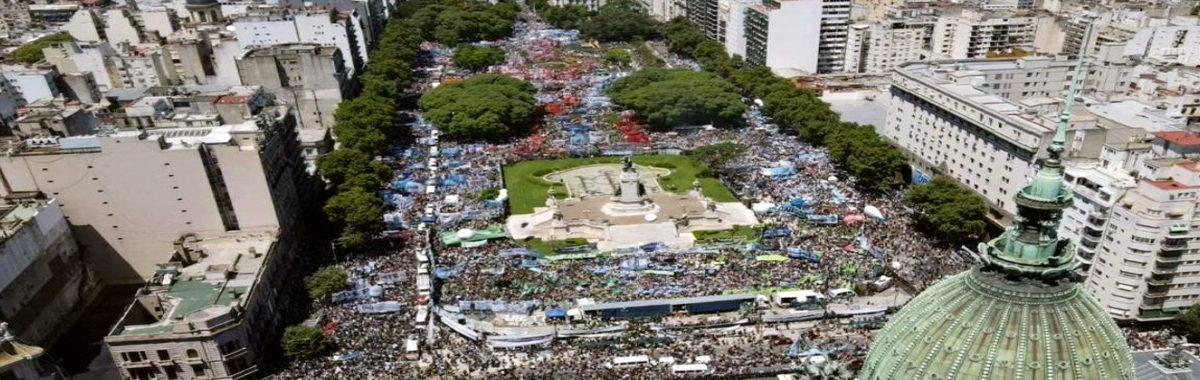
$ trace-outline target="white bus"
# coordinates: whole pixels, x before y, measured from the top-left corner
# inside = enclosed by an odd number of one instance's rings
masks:
[[[406,360],[418,360],[420,355],[418,342],[416,338],[410,337],[405,341],[405,352],[404,356]]]
[[[671,367],[673,374],[678,375],[694,375],[705,374],[709,372],[709,368],[706,364],[698,363],[692,364],[678,364]]]
[[[637,355],[635,356],[615,357],[609,365],[610,368],[618,368],[637,367],[650,363],[650,358],[645,355]]]

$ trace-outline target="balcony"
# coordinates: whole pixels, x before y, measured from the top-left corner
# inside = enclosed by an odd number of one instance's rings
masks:
[[[1158,275],[1162,275],[1175,274],[1178,270],[1178,263],[1164,262],[1157,262],[1151,273]]]
[[[1168,232],[1173,235],[1177,235],[1186,234],[1190,231],[1190,226],[1186,224],[1175,224],[1168,227]]]
[[[1163,274],[1161,275],[1156,275],[1146,280],[1146,283],[1151,286],[1161,286],[1170,285],[1173,281],[1173,275]]]
[[[245,355],[248,351],[248,347],[242,347],[227,353],[222,353],[222,360],[227,360],[231,359]]]
[[[1165,299],[1165,297],[1156,297],[1158,298],[1150,297],[1145,297],[1142,302],[1141,309],[1161,309]]]
[[[1169,238],[1162,241],[1162,250],[1167,251],[1180,251],[1187,250],[1188,246],[1185,239],[1171,239]]]
[[[249,367],[230,375],[230,378],[235,379],[245,379],[250,378],[257,373],[257,366],[251,366]]]
[[[153,362],[149,360],[144,360],[140,361],[133,362],[129,361],[122,362],[121,365],[124,368],[148,368],[153,367]]]

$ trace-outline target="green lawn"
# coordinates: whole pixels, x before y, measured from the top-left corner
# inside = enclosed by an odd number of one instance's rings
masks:
[[[621,163],[622,157],[590,157],[547,160],[524,161],[504,167],[503,172],[508,191],[511,214],[524,214],[531,213],[535,207],[545,206],[548,188],[554,187],[560,196],[565,196],[567,192],[564,184],[545,181],[542,177],[553,172],[579,166],[608,163]],[[635,164],[670,169],[672,174],[659,178],[659,183],[665,190],[681,193],[691,190],[693,181],[699,178],[704,194],[718,202],[734,202],[738,200],[719,180],[708,175],[703,164],[686,156],[666,155],[651,155],[647,156],[635,156],[633,160]]]

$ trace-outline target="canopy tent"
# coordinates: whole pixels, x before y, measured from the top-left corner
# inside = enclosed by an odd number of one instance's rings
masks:
[[[766,262],[784,262],[788,261],[788,258],[784,256],[775,254],[769,255],[760,255],[755,257],[755,261]]]
[[[548,318],[559,319],[566,318],[567,314],[565,310],[560,308],[553,308],[546,311],[546,317]]]
[[[440,237],[443,243],[448,246],[458,245],[469,246],[479,246],[484,244],[489,240],[506,237],[506,234],[501,226],[497,225],[488,227],[484,229],[475,229],[477,230],[466,229],[455,231],[446,231],[441,233]]]
[[[872,205],[866,205],[863,210],[864,214],[873,218],[882,220],[886,220],[886,218],[880,209]]]

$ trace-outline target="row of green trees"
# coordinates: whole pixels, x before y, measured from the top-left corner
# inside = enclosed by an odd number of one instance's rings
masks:
[[[655,130],[669,130],[677,126],[711,124],[718,126],[735,126],[741,124],[746,107],[732,84],[713,73],[673,69],[650,68],[636,72],[615,82],[606,90],[616,104],[635,111],[641,120]]]
[[[501,39],[512,35],[514,21],[519,11],[519,7],[511,1],[503,1],[495,3],[455,0],[451,0],[420,7],[409,19],[415,30],[417,36],[426,41],[435,41],[448,46],[454,46],[464,43]]]
[[[595,11],[590,11],[583,5],[568,5],[560,7],[550,6],[546,0],[534,1],[534,7],[544,21],[559,29],[578,29],[584,39],[593,39],[603,42],[626,42],[638,40],[650,40],[659,38],[661,24],[642,10],[640,4],[633,0],[611,0]]]
[[[886,191],[901,184],[900,172],[906,162],[900,151],[877,135],[870,127],[841,121],[839,116],[815,92],[798,88],[788,81],[773,74],[766,67],[748,67],[740,58],[729,56],[720,43],[707,39],[699,27],[680,18],[669,22],[662,28],[667,45],[673,52],[696,59],[709,71],[729,80],[744,97],[763,100],[762,111],[783,129],[793,132],[806,142],[829,147],[831,157],[842,165],[845,170],[859,179],[862,186],[877,191]]]
[[[916,210],[915,217],[918,227],[945,243],[963,244],[983,239],[986,226],[985,218],[987,209],[983,201],[978,196],[957,184],[953,179],[939,176],[926,185],[914,187],[906,195],[906,203]]]
[[[455,66],[473,71],[480,71],[485,70],[489,67],[504,62],[505,54],[501,48],[470,45],[464,45],[455,50],[452,60]]]

